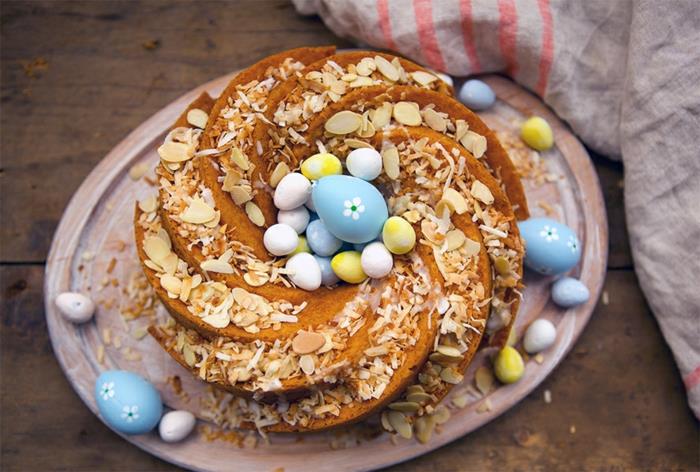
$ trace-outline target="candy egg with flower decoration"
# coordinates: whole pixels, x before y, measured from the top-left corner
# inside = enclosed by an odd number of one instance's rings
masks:
[[[95,383],[95,392],[96,402],[101,416],[110,427],[122,433],[131,435],[148,433],[160,422],[163,409],[160,394],[151,383],[135,373],[121,370],[110,370],[100,374]]]
[[[556,275],[564,273],[572,268],[579,262],[581,255],[581,244],[574,231],[566,225],[549,218],[539,217],[526,220],[518,223],[519,228],[526,247],[525,263],[530,269],[545,275]]]
[[[339,239],[351,243],[363,243],[375,239],[379,234],[388,216],[388,211],[386,203],[381,193],[371,184],[361,179],[345,175],[335,175],[319,179],[313,187],[312,192],[313,203],[319,217],[330,232]]]

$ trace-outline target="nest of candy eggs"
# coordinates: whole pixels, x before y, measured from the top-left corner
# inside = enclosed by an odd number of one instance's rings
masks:
[[[367,278],[380,279],[387,276],[393,268],[393,255],[408,254],[415,246],[416,234],[410,223],[400,216],[389,217],[386,202],[381,192],[371,183],[382,173],[382,155],[373,148],[360,148],[352,151],[345,157],[346,169],[335,155],[328,153],[315,154],[301,163],[301,172],[288,173],[279,183],[274,194],[274,203],[278,210],[277,222],[264,232],[264,246],[273,256],[288,257],[285,267],[291,280],[297,287],[309,291],[343,282],[357,284],[364,282]]]

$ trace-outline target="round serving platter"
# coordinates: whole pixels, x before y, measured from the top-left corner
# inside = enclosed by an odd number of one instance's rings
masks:
[[[316,470],[367,470],[394,464],[431,451],[482,426],[516,404],[542,382],[566,355],[588,322],[603,285],[607,259],[608,236],[605,210],[598,178],[584,148],[571,132],[540,100],[506,78],[492,76],[481,78],[493,88],[498,98],[495,107],[480,115],[493,130],[516,133],[523,119],[534,114],[544,117],[554,129],[555,147],[541,155],[549,177],[537,185],[530,179],[523,180],[532,216],[550,216],[574,228],[583,244],[582,260],[573,273],[592,291],[589,302],[569,310],[558,309],[549,299],[551,279],[526,272],[524,298],[516,323],[518,338],[529,323],[540,316],[551,320],[557,327],[557,342],[537,360],[528,360],[524,377],[515,384],[498,387],[483,398],[473,386],[475,371],[491,352],[482,349],[473,362],[462,385],[455,388],[465,406],[451,408],[451,417],[424,445],[412,440],[392,440],[389,434],[367,436],[357,441],[347,432],[332,432],[302,435],[271,435],[250,448],[234,444],[236,435],[221,435],[229,440],[213,440],[199,429],[182,443],[170,444],[161,441],[156,432],[138,436],[122,436],[129,442],[167,461],[188,469],[208,471],[230,470],[232,463],[240,470],[307,470],[312,457]],[[229,74],[196,88],[162,109],[127,136],[91,172],[71,200],[56,231],[46,267],[45,304],[48,327],[55,354],[75,391],[92,411],[98,415],[93,392],[95,379],[105,369],[123,369],[138,372],[155,384],[168,408],[189,410],[198,415],[200,426],[207,424],[200,413],[200,400],[211,395],[207,388],[171,359],[143,330],[152,322],[161,322],[167,315],[162,307],[156,307],[156,314],[127,321],[122,313],[130,313],[142,305],[138,264],[132,231],[134,202],[157,191],[145,178],[134,180],[128,175],[135,165],[145,163],[148,177],[159,160],[155,151],[168,129],[186,106],[204,91],[216,97],[234,75]],[[78,327],[64,320],[52,301],[63,291],[76,291],[88,294],[99,303],[95,320]],[[179,377],[178,388],[173,388],[173,377]]]

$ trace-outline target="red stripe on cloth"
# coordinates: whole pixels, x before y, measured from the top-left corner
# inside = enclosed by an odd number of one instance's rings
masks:
[[[539,77],[535,89],[536,93],[541,96],[544,96],[548,83],[551,66],[553,61],[554,49],[553,20],[549,0],[538,0],[538,6],[542,21],[543,26],[542,33],[542,38],[541,53],[539,67]]]
[[[392,35],[389,7],[389,0],[377,0],[377,11],[379,19],[379,23],[384,39],[385,45],[387,49],[397,49]]]
[[[506,70],[511,76],[515,76],[517,72],[516,49],[517,15],[514,0],[498,0],[499,20],[499,43],[502,56],[506,64]]]
[[[471,73],[476,73],[481,71],[481,67],[474,40],[474,34],[472,12],[472,0],[460,0],[460,7],[461,23],[464,46],[470,65]]]
[[[413,4],[419,40],[424,56],[430,67],[441,71],[445,71],[445,65],[443,57],[438,44],[432,12],[432,0],[414,0]]]
[[[687,390],[691,390],[700,383],[700,366],[698,366],[683,379],[685,386]]]

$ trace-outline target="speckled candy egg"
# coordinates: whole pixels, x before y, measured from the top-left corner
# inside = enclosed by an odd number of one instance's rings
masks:
[[[581,245],[574,231],[565,225],[549,218],[532,218],[518,223],[521,234],[526,244],[526,251],[525,264],[531,269],[545,275],[556,275],[566,272],[572,268],[579,262],[581,254]]]
[[[328,153],[318,153],[304,160],[301,166],[301,171],[304,176],[311,180],[316,180],[326,176],[342,174],[342,165],[339,159],[335,155]]]
[[[306,239],[311,250],[316,254],[320,256],[331,256],[337,252],[343,244],[341,240],[336,237],[329,231],[321,220],[314,220],[307,226],[306,233]]]
[[[299,173],[294,172],[284,176],[276,187],[273,200],[276,207],[280,210],[291,210],[303,205],[307,200],[311,191],[311,182],[306,177]]]
[[[383,166],[382,156],[379,152],[372,148],[359,148],[350,152],[346,159],[346,165],[349,173],[354,176],[367,181],[371,181],[377,178],[381,173]]]
[[[337,276],[334,272],[331,266],[331,258],[314,255],[314,259],[315,258],[320,268],[321,272],[321,281],[322,285],[326,286],[330,286],[335,284],[339,282],[339,278]]]
[[[351,243],[363,243],[375,239],[380,232],[388,215],[387,205],[382,195],[373,185],[359,178],[343,175],[323,177],[317,181],[312,190],[313,203],[319,217],[331,233],[343,241]]]
[[[459,92],[459,100],[472,110],[484,110],[492,106],[495,101],[495,95],[491,87],[482,81],[473,79],[465,82],[462,86]]]
[[[589,299],[590,293],[587,287],[577,279],[569,277],[564,277],[553,283],[551,293],[552,299],[558,306],[566,308],[572,307],[584,303]]]
[[[121,370],[104,371],[97,379],[95,385],[95,392],[96,402],[101,416],[108,425],[119,432],[130,435],[147,433],[157,425],[161,417],[163,409],[160,394],[151,383],[134,373]]]

